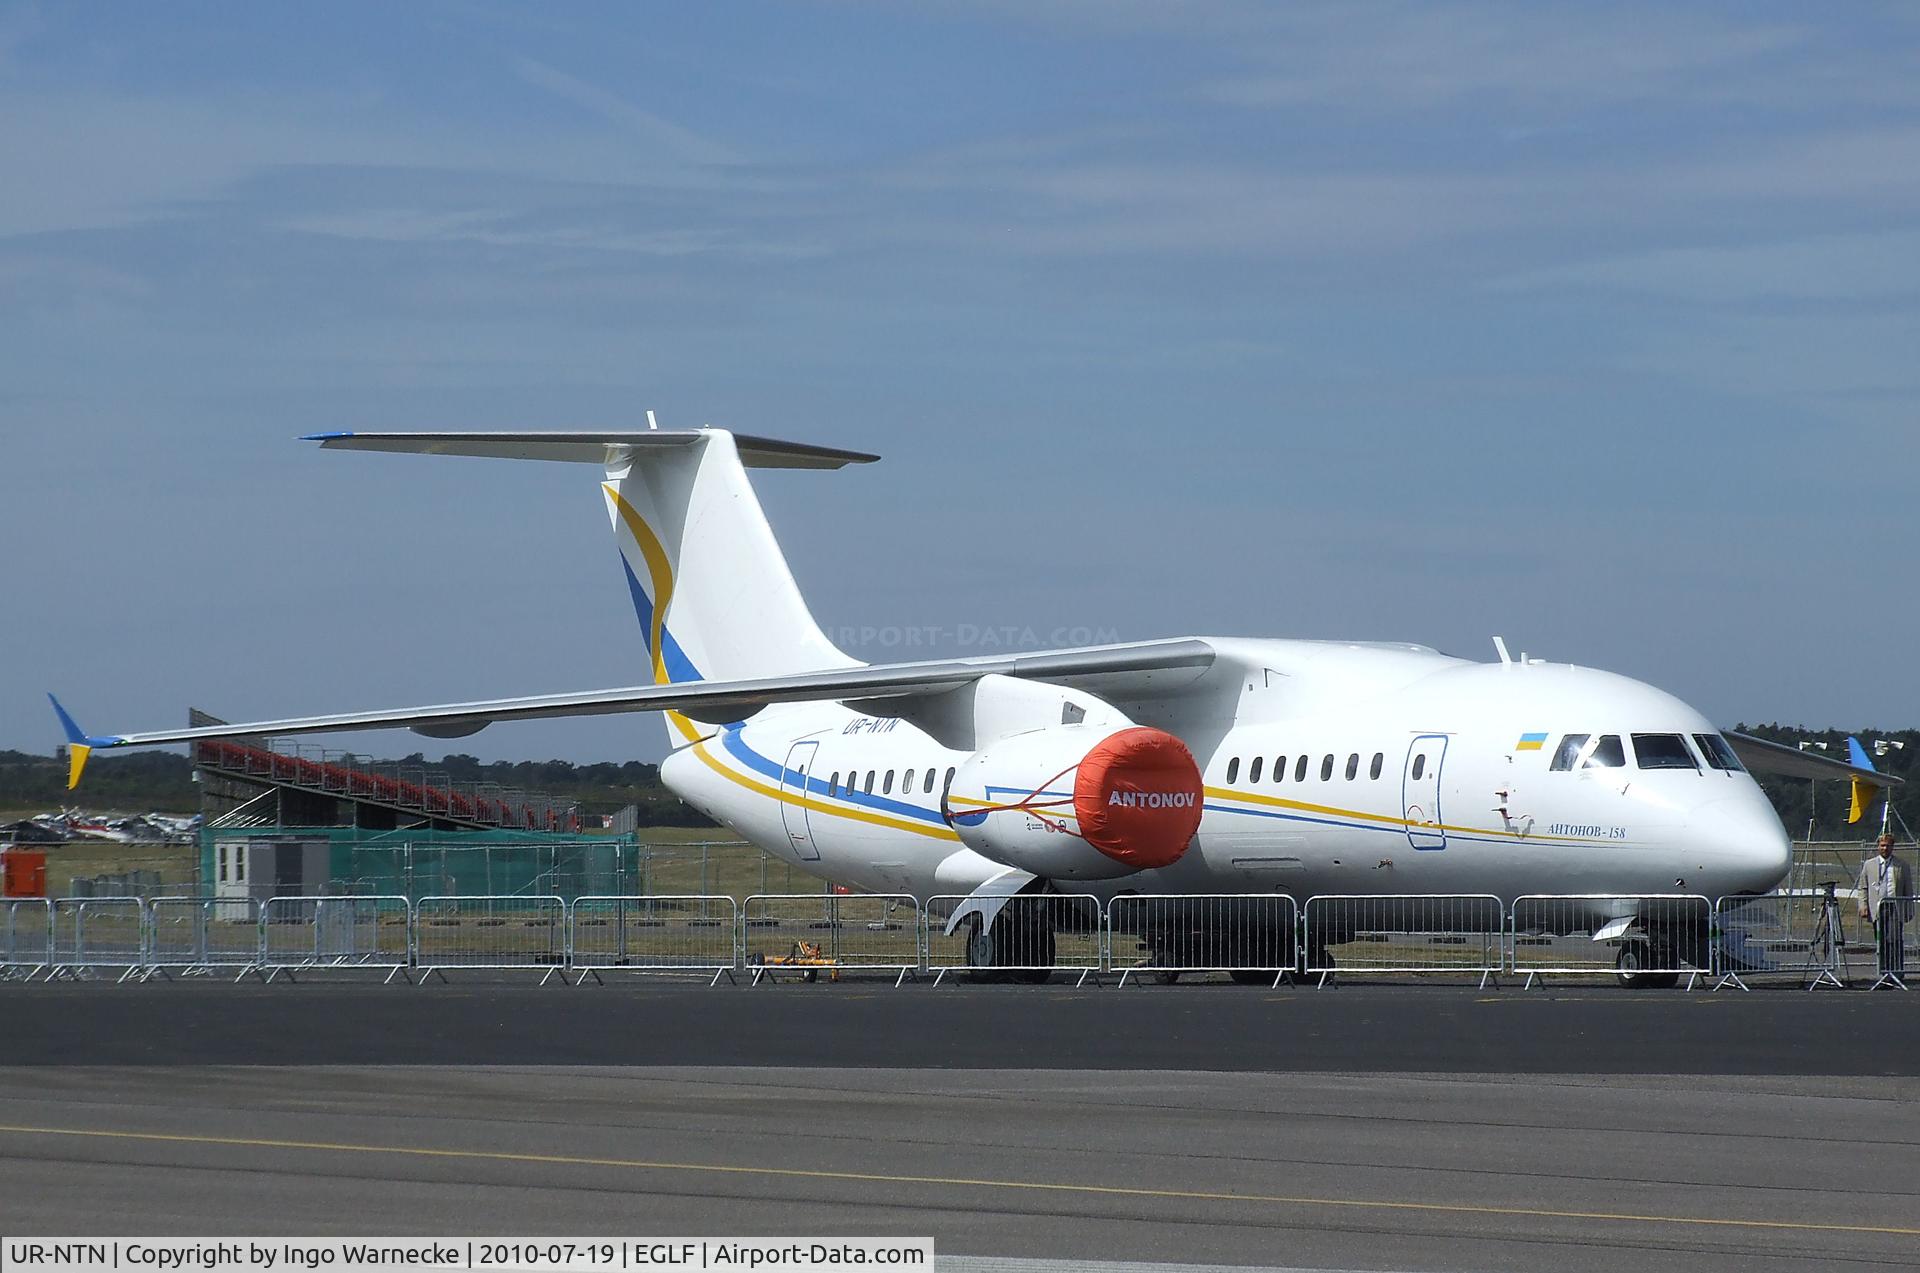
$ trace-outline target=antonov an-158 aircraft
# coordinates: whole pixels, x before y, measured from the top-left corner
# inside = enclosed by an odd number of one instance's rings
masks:
[[[1049,907],[1007,907],[1005,898],[1028,894],[1496,894],[1726,895],[1769,891],[1788,871],[1790,840],[1748,769],[1886,784],[1862,756],[1851,766],[1720,730],[1681,700],[1621,675],[1523,657],[1479,664],[1412,644],[1196,637],[941,661],[863,665],[829,643],[803,601],[747,477],[746,468],[834,469],[877,456],[703,429],[614,433],[331,433],[310,438],[329,448],[596,464],[649,664],[648,684],[626,688],[101,737],[85,735],[60,706],[76,785],[90,750],[230,737],[403,727],[434,738],[464,737],[497,720],[660,711],[673,747],[660,772],[673,792],[767,851],[825,879],[860,890],[967,897],[946,920],[966,927],[970,962],[982,967],[1019,962],[1009,952],[1052,937],[1017,928],[1044,922]],[[1635,916],[1655,954],[1705,961],[1650,910]]]

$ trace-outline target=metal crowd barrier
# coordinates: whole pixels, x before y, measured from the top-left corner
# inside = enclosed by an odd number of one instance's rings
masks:
[[[148,902],[148,942],[145,971],[150,975],[175,968],[189,974],[209,974],[216,968],[238,968],[244,971],[258,966],[261,954],[261,906],[251,898],[217,900],[179,897],[161,897]]]
[[[1270,983],[1297,973],[1478,974],[1483,986],[1504,969],[1526,974],[1528,987],[1544,975],[1623,975],[1642,985],[1671,985],[1712,973],[1717,989],[1763,975],[1801,976],[1810,988],[1849,982],[1848,945],[1873,950],[1877,987],[1907,989],[1907,968],[1920,961],[1920,898],[1889,898],[1873,926],[1859,920],[1856,903],[1821,893],[1707,898],[1690,894],[1520,896],[1508,909],[1491,895],[1320,895],[1299,906],[1286,894],[1121,896],[1105,904],[1088,894],[1027,895],[984,902],[1003,907],[986,933],[963,895],[934,896],[923,907],[907,894],[752,895],[741,905],[722,895],[553,897],[479,896],[318,896],[248,898],[136,898],[0,899],[0,979],[79,977],[118,968],[120,979],[231,968],[271,979],[313,969],[386,970],[388,980],[465,969],[518,970],[602,981],[604,972],[711,971],[712,984],[744,967],[757,982],[785,975],[836,980],[848,972],[893,972],[896,986],[917,972],[971,971],[983,979],[1043,981],[1065,971],[1085,980],[1113,970],[1121,979],[1226,972],[1239,981]],[[951,936],[944,930],[957,909],[964,917]]]
[[[540,970],[540,985],[564,973],[569,963],[567,905],[559,896],[423,896],[413,908],[413,963],[423,983],[429,975],[444,979],[446,970]]]
[[[95,969],[120,969],[119,982],[139,974],[146,961],[146,918],[143,900],[136,897],[58,899],[51,904],[52,954],[49,977],[80,978]]]
[[[1920,926],[1915,925],[1917,898],[1912,896],[1886,898],[1882,901],[1874,921],[1877,978],[1871,989],[1877,990],[1883,987],[1907,990],[1907,971],[1910,961],[1920,961]]]
[[[1705,896],[1686,894],[1648,894],[1634,895],[1570,894],[1562,895],[1524,895],[1515,899],[1509,914],[1509,966],[1515,974],[1525,973],[1527,988],[1547,974],[1624,974],[1645,979],[1643,985],[1672,985],[1685,975],[1690,990],[1700,976],[1712,972],[1712,905]]]
[[[742,903],[740,959],[751,975],[752,986],[787,973],[812,982],[823,974],[836,981],[844,971],[855,970],[894,971],[896,986],[921,969],[919,903],[906,894],[753,894]]]
[[[724,976],[731,979],[739,960],[737,945],[739,911],[732,897],[713,895],[637,895],[629,896],[583,896],[573,901],[569,913],[571,967],[578,986],[590,976],[599,984],[603,972],[712,971],[711,986]]]
[[[1298,970],[1298,907],[1294,898],[1285,894],[1197,894],[1193,895],[1121,895],[1110,900],[1107,910],[1109,970],[1119,972],[1122,987],[1130,977],[1157,976],[1170,982],[1185,974],[1227,973],[1238,981],[1277,984],[1290,972]]]
[[[1506,910],[1499,897],[1473,894],[1441,895],[1388,894],[1384,895],[1320,895],[1309,898],[1304,909],[1301,969],[1324,986],[1335,972],[1478,974],[1482,989],[1504,970]]]
[[[43,898],[0,900],[0,979],[29,980],[52,966],[52,925],[50,904]]]
[[[946,932],[949,916],[969,898],[957,895],[937,895],[927,899],[921,936],[924,964],[938,985],[948,972],[964,971],[996,979],[1045,982],[1056,972],[1077,973],[1076,986],[1106,969],[1105,952],[1106,915],[1098,899],[1090,895],[1042,894],[1007,897],[990,928],[983,933],[978,919],[967,915],[950,935]]]
[[[1738,895],[1721,897],[1715,902],[1713,926],[1714,990],[1730,986],[1747,990],[1747,979],[1760,976],[1790,976],[1803,980],[1809,990],[1825,985],[1843,988],[1850,980],[1846,927],[1850,917],[1858,925],[1852,905],[1818,891],[1793,895]]]
[[[297,972],[317,969],[386,971],[386,982],[405,976],[412,962],[413,913],[407,898],[397,895],[328,895],[272,898],[261,904],[258,958],[253,969],[269,981],[282,974],[291,980]]]

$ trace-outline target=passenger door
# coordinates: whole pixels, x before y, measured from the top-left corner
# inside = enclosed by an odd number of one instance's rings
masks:
[[[781,773],[781,808],[783,823],[795,854],[802,860],[817,861],[820,855],[811,835],[809,810],[794,797],[804,796],[809,772],[813,767],[819,743],[808,740],[795,743],[789,751]]]
[[[1447,744],[1446,735],[1429,734],[1416,737],[1410,745],[1403,774],[1402,807],[1410,846],[1417,850],[1438,850],[1447,847],[1440,802],[1440,777]]]

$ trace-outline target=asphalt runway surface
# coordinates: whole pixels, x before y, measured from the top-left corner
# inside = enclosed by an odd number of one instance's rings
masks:
[[[1374,1270],[1777,1270],[1920,1268],[1920,1002],[1902,995],[1354,988],[1270,992],[1227,986],[1100,990],[827,986],[781,988],[249,985],[0,986],[0,1228],[19,1234],[932,1234],[944,1255],[1221,1265]]]
[[[0,1064],[565,1064],[996,1068],[1156,1069],[1254,1071],[1828,1075],[1920,1075],[1920,995],[1850,991],[1628,991],[1616,988],[1475,991],[1454,985],[1262,989],[1221,984],[1114,988],[842,985],[717,986],[638,979],[601,987],[470,980],[418,986],[312,981],[266,985],[198,979],[118,986],[105,982],[0,984]]]

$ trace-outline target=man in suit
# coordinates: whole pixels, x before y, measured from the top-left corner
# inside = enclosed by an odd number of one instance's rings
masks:
[[[1894,854],[1894,837],[1889,833],[1880,835],[1875,855],[1864,862],[1858,881],[1860,916],[1874,924],[1878,949],[1879,969],[1882,974],[1904,975],[1904,924],[1913,917],[1913,893],[1909,866]]]

